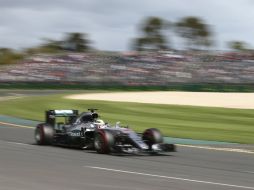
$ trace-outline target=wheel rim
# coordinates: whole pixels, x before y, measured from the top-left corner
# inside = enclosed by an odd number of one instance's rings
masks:
[[[103,140],[101,136],[102,135],[98,135],[95,140],[95,147],[97,150],[101,150],[103,146]]]
[[[37,142],[41,142],[41,135],[38,129],[37,129],[35,134],[35,138]]]

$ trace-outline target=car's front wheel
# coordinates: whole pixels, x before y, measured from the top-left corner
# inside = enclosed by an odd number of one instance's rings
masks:
[[[161,133],[158,129],[154,128],[149,128],[151,129],[146,129],[143,133],[142,138],[150,148],[151,148],[153,144],[158,144],[163,143],[163,137]]]
[[[110,153],[112,145],[113,145],[114,141],[113,135],[108,131],[104,130],[98,130],[95,135],[94,144],[95,149],[98,153],[102,154],[106,154]]]

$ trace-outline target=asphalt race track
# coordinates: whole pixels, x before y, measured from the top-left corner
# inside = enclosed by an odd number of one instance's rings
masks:
[[[43,190],[47,189],[62,190],[82,190],[86,189],[91,190],[153,190],[215,190],[254,189],[254,154],[221,151],[182,147],[178,147],[178,152],[164,155],[154,156],[142,156],[100,155],[92,151],[85,151],[56,147],[40,146],[34,145],[33,135],[34,129],[9,126],[0,123],[0,190]]]

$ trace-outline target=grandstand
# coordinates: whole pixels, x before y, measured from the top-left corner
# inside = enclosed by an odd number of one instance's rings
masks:
[[[82,82],[92,84],[112,84],[136,86],[154,86],[158,85],[163,86],[169,85],[172,83],[215,83],[248,84],[254,83],[254,59],[251,54],[221,53],[214,55],[203,53],[184,52],[176,54],[161,52],[159,53],[113,53],[109,54],[91,53],[69,53],[58,55],[37,55],[29,57],[20,63],[8,65],[4,65],[0,67],[0,82],[77,82]]]

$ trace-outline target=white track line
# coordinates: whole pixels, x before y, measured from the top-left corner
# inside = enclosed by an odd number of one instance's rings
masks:
[[[175,180],[185,181],[194,183],[198,183],[214,185],[230,187],[244,189],[250,189],[254,190],[254,187],[244,186],[230,184],[220,183],[208,181],[196,180],[184,178],[175,177],[159,175],[152,174],[146,173],[135,172],[133,171],[120,170],[108,168],[99,167],[91,166],[85,166],[83,167],[94,169],[108,171],[116,172],[121,173],[133,174],[146,176],[162,178],[170,179]]]
[[[226,148],[211,147],[203,146],[189,145],[177,144],[177,146],[179,146],[191,148],[196,148],[200,149],[213,150],[219,151],[234,152],[243,153],[254,154],[254,151],[242,149]]]
[[[17,145],[28,146],[32,146],[34,145],[24,143],[14,142],[10,141],[6,141],[7,143]]]
[[[246,173],[254,174],[254,171],[242,171]]]
[[[0,142],[11,144],[15,145],[28,146],[33,146],[35,145],[24,143],[16,142],[14,141],[10,141],[0,140]]]

